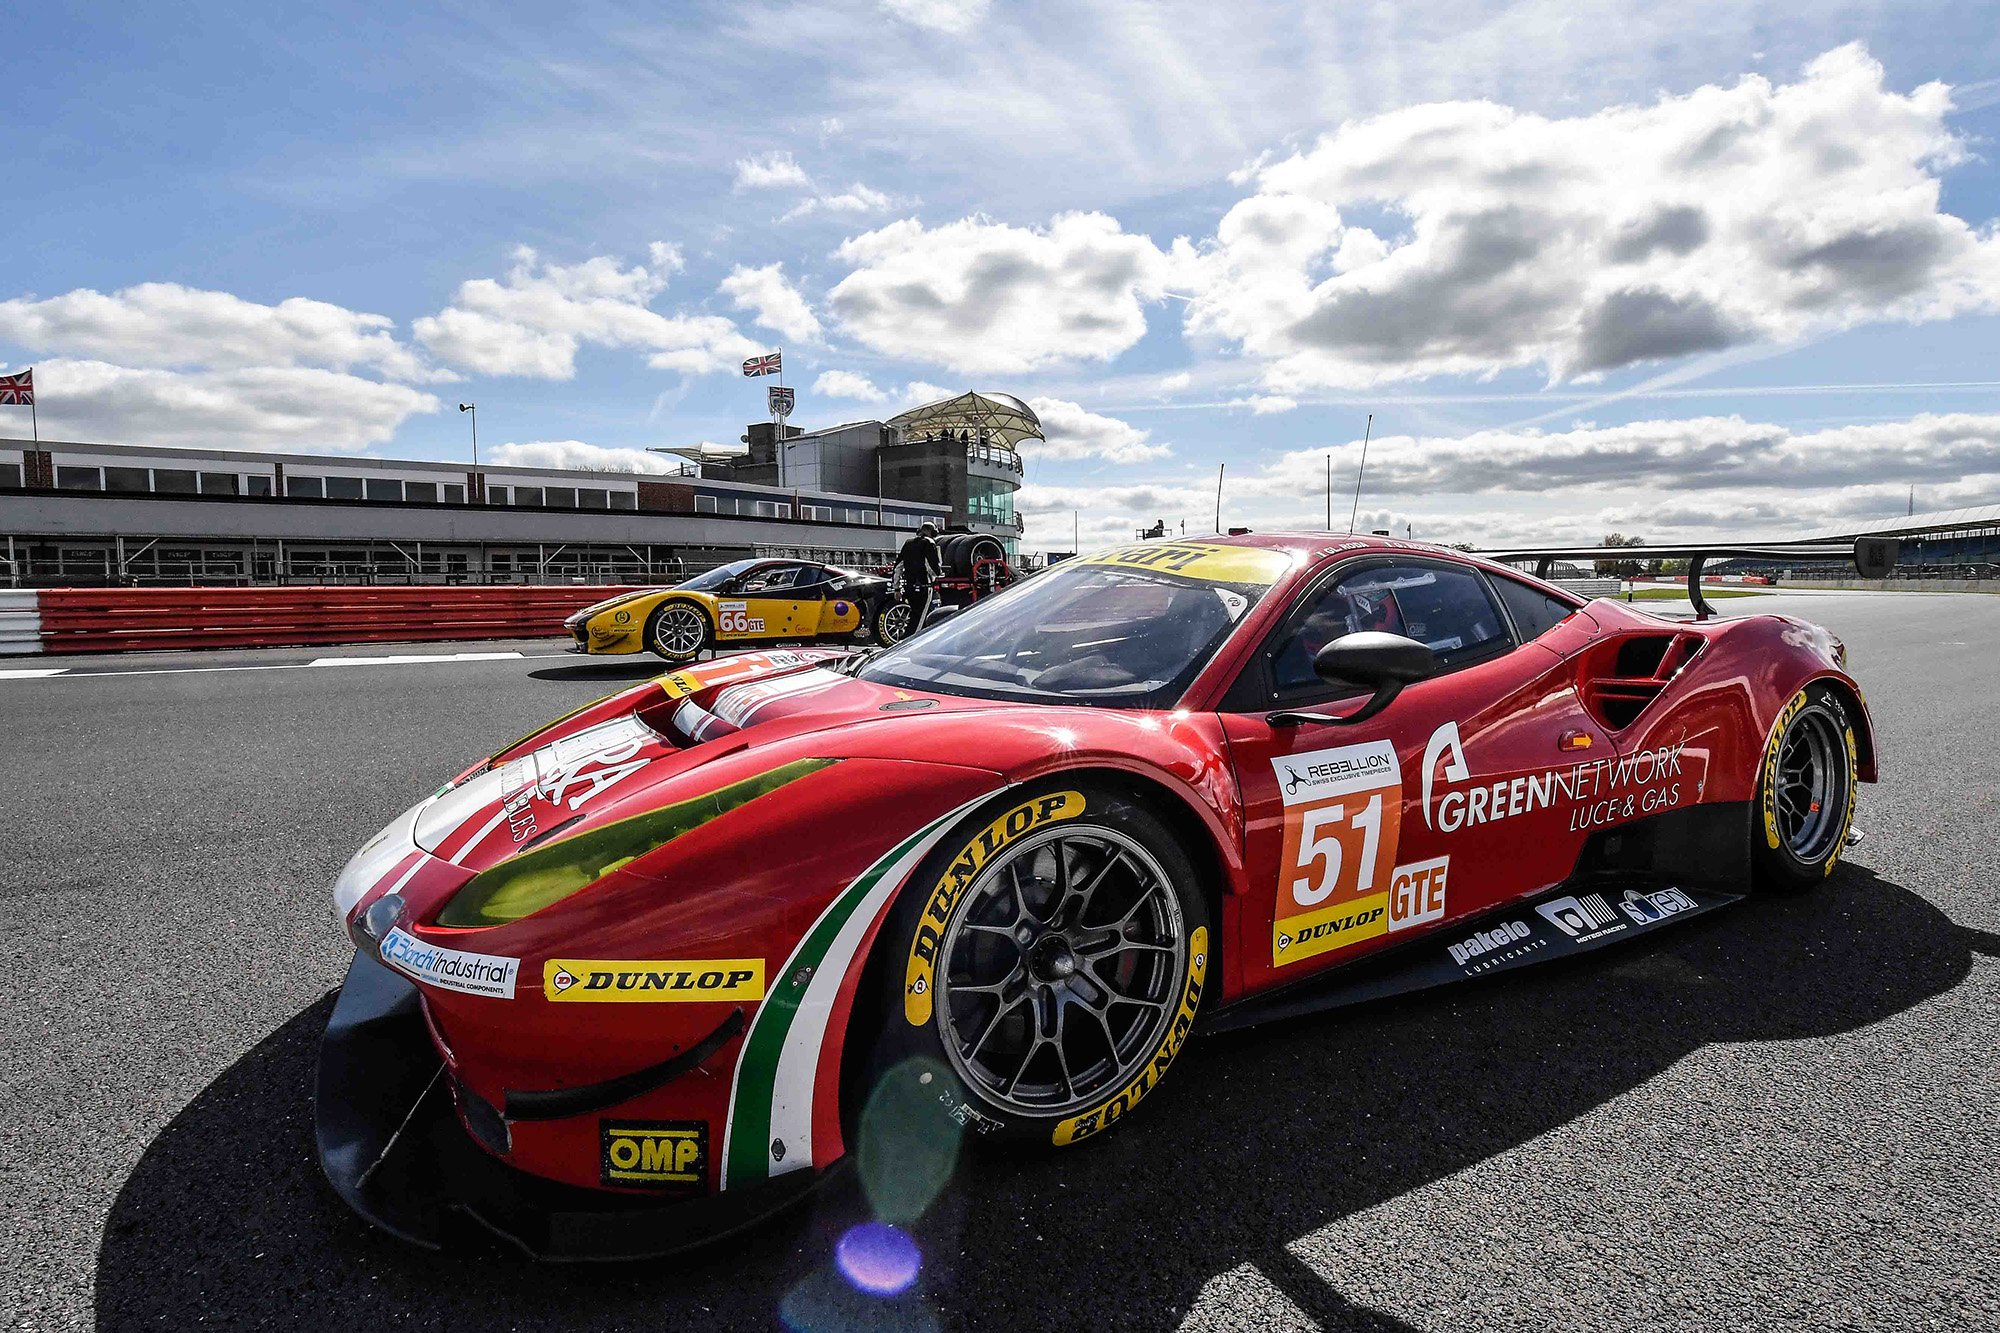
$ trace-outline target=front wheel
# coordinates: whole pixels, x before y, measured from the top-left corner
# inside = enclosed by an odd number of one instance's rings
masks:
[[[1752,833],[1758,883],[1779,890],[1801,890],[1824,880],[1835,868],[1850,831],[1856,794],[1857,744],[1854,728],[1838,696],[1826,685],[1813,685],[1795,695],[1780,713],[1763,757]]]
[[[979,1137],[1065,1146],[1112,1127],[1156,1087],[1188,1036],[1206,990],[1216,978],[1207,908],[1190,859],[1177,838],[1150,809],[1113,785],[1057,777],[1006,793],[946,839],[921,867],[884,926],[878,999],[884,1019],[868,1070],[870,1087],[907,1079],[906,1094]]]
[[[649,650],[669,661],[680,662],[692,660],[713,643],[712,629],[707,616],[700,608],[687,601],[670,601],[662,604],[651,616],[646,627],[645,640]]]

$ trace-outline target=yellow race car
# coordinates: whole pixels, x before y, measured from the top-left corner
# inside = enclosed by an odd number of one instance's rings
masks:
[[[763,558],[738,561],[706,572],[676,586],[624,594],[584,608],[564,620],[576,653],[625,654],[648,650],[670,661],[688,661],[719,645],[826,641],[893,644],[909,633],[910,607],[891,597],[887,578],[801,560]]]

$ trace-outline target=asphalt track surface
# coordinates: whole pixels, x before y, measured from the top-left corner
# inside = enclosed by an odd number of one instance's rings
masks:
[[[478,645],[522,658],[302,666],[316,657],[433,656],[457,647],[0,662],[0,670],[75,668],[65,677],[0,677],[0,905],[0,1310],[14,1329],[249,1327],[517,1329],[1211,1329],[1992,1328],[2000,1325],[2000,852],[2000,597],[1824,595],[1754,604],[1813,616],[1845,637],[1881,730],[1885,784],[1864,789],[1858,821],[1871,835],[1827,886],[1802,898],[1759,898],[1628,947],[1443,992],[1191,1043],[1143,1113],[1085,1149],[1023,1161],[968,1157],[914,1231],[925,1260],[918,1285],[893,1301],[859,1295],[829,1265],[835,1239],[868,1210],[851,1185],[743,1239],[682,1259],[617,1267],[543,1268],[490,1244],[436,1257],[409,1250],[350,1216],[319,1179],[307,1098],[314,1047],[348,957],[325,888],[354,846],[443,777],[543,720],[649,673],[645,663],[583,664],[547,643]]]

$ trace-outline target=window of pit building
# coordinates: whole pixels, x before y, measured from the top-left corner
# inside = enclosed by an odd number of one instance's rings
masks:
[[[778,517],[789,518],[791,514],[791,504],[760,500],[755,502],[754,514],[758,517]]]
[[[244,478],[245,484],[244,494],[255,497],[271,496],[273,492],[273,478],[258,474],[249,474]]]
[[[23,484],[22,464],[0,462],[0,488],[21,488]]]
[[[356,477],[344,477],[330,476],[325,479],[326,499],[364,499],[363,479]]]
[[[716,497],[709,495],[697,494],[694,498],[695,513],[718,513],[718,502]]]
[[[486,502],[490,505],[506,505],[510,503],[508,486],[497,486],[489,484],[485,489]]]
[[[293,498],[324,498],[324,479],[314,476],[291,475],[286,478],[286,496]]]
[[[193,470],[169,469],[153,469],[153,488],[156,493],[171,494],[198,494],[198,473]]]
[[[456,504],[464,504],[466,500],[466,489],[464,483],[442,483],[442,498],[445,503]]]
[[[151,490],[150,468],[106,467],[105,472],[105,489],[110,492],[125,493],[143,493]]]
[[[582,509],[591,509],[604,510],[609,508],[609,494],[607,490],[598,488],[578,488],[576,492],[577,506]]]
[[[577,493],[574,487],[555,487],[544,487],[547,507],[571,509],[577,508]]]
[[[609,496],[609,507],[614,510],[629,510],[636,511],[636,493],[625,491],[610,491]]]
[[[404,483],[399,479],[369,478],[365,482],[365,496],[369,501],[401,502],[404,497]]]
[[[438,498],[438,488],[435,482],[408,481],[404,483],[404,498],[411,503],[436,503]]]
[[[199,474],[200,490],[203,495],[223,495],[234,496],[239,494],[239,479],[236,474],[226,473],[204,472]]]
[[[58,488],[65,490],[78,490],[97,491],[103,489],[102,469],[95,467],[58,466],[56,470]]]
[[[544,493],[542,487],[516,486],[514,491],[516,505],[539,507],[544,505]]]

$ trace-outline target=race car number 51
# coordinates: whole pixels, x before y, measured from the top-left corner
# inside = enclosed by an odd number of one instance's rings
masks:
[[[1399,836],[1401,805],[1400,767],[1393,742],[1382,740],[1274,758],[1272,763],[1285,809],[1284,849],[1272,940],[1272,963],[1280,967],[1385,934],[1389,928],[1389,887]]]

